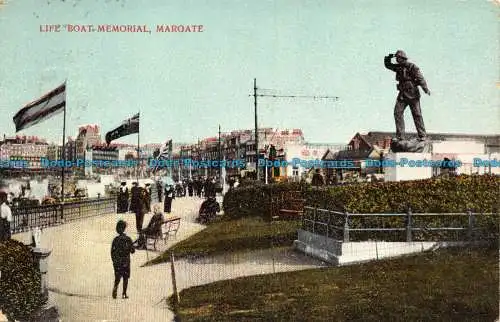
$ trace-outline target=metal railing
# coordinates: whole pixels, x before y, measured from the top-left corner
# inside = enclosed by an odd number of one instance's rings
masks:
[[[306,206],[304,209],[304,215],[302,219],[302,229],[310,232],[346,242],[353,241],[349,232],[400,232],[406,234],[406,242],[410,242],[414,241],[414,232],[419,232],[430,233],[438,231],[457,232],[466,232],[466,239],[470,241],[477,239],[478,235],[475,233],[481,229],[476,223],[477,218],[483,218],[487,216],[493,216],[496,218],[493,222],[498,223],[498,213],[475,213],[470,210],[464,213],[413,213],[409,206],[406,213],[384,214],[377,213],[371,214],[351,214],[346,211],[342,212]],[[428,223],[423,220],[419,220],[421,225],[415,226],[415,218],[424,218],[426,217],[448,218],[457,217],[466,218],[467,222],[460,227],[452,226],[433,227]],[[363,225],[363,219],[368,217],[385,219],[393,217],[404,219],[404,225],[397,227],[386,227],[387,223],[383,225],[385,227],[358,227]],[[352,224],[353,219],[361,219],[360,223],[356,225]],[[389,226],[394,226],[394,224],[389,224]]]
[[[13,220],[11,223],[11,230],[12,234],[28,231],[36,227],[43,228],[58,225],[67,222],[90,217],[105,214],[116,213],[116,198],[96,198],[90,199],[62,204],[62,203],[47,205],[12,207]]]

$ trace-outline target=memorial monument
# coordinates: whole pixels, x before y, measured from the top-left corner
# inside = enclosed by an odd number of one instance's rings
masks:
[[[431,159],[431,145],[428,141],[421,110],[419,85],[427,95],[430,95],[430,91],[420,69],[413,63],[408,61],[406,53],[402,50],[397,50],[395,54],[390,54],[384,57],[384,67],[396,73],[395,78],[398,82],[397,86],[398,94],[396,100],[394,111],[394,116],[396,128],[396,137],[391,140],[389,158],[395,161],[398,166],[384,168],[385,178],[386,181],[397,181],[426,179],[432,177],[432,168],[426,167],[415,167],[410,165],[413,160],[420,160]],[[405,139],[405,132],[404,111],[408,105],[411,111],[417,132],[419,138]],[[391,61],[395,56],[397,64],[395,64]],[[407,162],[408,166],[404,166],[407,159],[412,161]]]
[[[398,50],[395,54],[390,54],[384,57],[384,64],[386,68],[396,73],[395,77],[398,82],[397,88],[398,92],[394,110],[394,115],[396,127],[396,137],[391,140],[391,152],[424,152],[429,146],[427,139],[425,127],[421,111],[420,100],[420,92],[418,86],[420,86],[427,95],[431,95],[424,78],[419,68],[413,63],[408,61],[406,53],[402,50]],[[404,111],[408,105],[410,108],[418,135],[417,139],[408,140],[404,137],[405,133]],[[390,62],[395,56],[397,64]]]

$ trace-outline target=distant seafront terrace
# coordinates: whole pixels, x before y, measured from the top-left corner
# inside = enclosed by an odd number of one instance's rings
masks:
[[[236,168],[243,169],[247,166],[246,161],[242,159],[222,160],[195,160],[188,158],[165,160],[150,159],[147,163],[148,168],[177,168],[181,167],[190,168]],[[86,159],[68,160],[53,160],[45,158],[40,158],[40,164],[42,168],[69,168],[80,167],[117,168],[137,167],[140,163],[138,160],[131,159],[127,160],[90,160]],[[260,158],[257,164],[258,167],[299,167],[308,169],[313,168],[342,168],[346,169],[355,168],[355,164],[354,160],[347,160],[335,161],[329,160],[292,158],[292,160],[272,160]],[[390,167],[402,167],[417,168],[422,167],[457,168],[462,166],[462,161],[458,160],[440,160],[414,159],[403,158],[398,161],[392,159],[386,158],[382,161],[368,158],[364,161],[365,167],[369,168]],[[0,162],[0,168],[29,168],[29,163],[25,160],[5,160]],[[497,159],[489,160],[484,160],[480,158],[474,158],[474,166],[479,167],[500,167],[500,163]]]

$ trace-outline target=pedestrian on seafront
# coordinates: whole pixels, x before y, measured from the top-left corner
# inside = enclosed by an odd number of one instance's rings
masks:
[[[138,182],[133,182],[132,185],[133,185],[131,189],[131,195],[130,208],[130,212],[136,213],[137,211],[138,206],[140,197],[140,190],[138,184]]]
[[[122,220],[119,220],[116,226],[116,231],[119,235],[113,239],[111,250],[111,256],[113,264],[115,276],[114,286],[112,293],[112,297],[116,300],[118,285],[123,277],[123,286],[122,298],[127,299],[128,297],[127,293],[128,281],[130,277],[130,254],[135,252],[131,238],[124,233],[127,226],[126,222]]]
[[[141,187],[138,187],[138,191],[139,197],[136,203],[135,209],[136,221],[136,227],[137,233],[139,237],[138,239],[140,241],[143,228],[144,217],[145,215],[148,211],[147,207],[148,207],[147,201],[148,199],[148,194],[145,188]]]
[[[172,200],[175,199],[175,193],[173,185],[167,185],[165,189],[164,208],[164,212],[169,214],[170,213],[171,213]]]
[[[125,213],[128,211],[129,195],[129,191],[127,185],[126,187],[126,182],[121,182],[121,186],[119,192],[117,200],[118,204],[118,213]]]
[[[0,242],[7,240],[11,238],[11,223],[13,218],[11,210],[7,203],[8,197],[6,190],[2,189],[0,192]]]

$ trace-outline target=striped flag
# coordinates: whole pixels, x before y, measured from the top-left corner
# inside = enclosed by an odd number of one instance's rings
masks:
[[[37,124],[63,111],[66,105],[66,81],[63,84],[47,94],[23,107],[13,118],[16,128],[16,132],[17,132]]]
[[[159,150],[156,157],[156,161],[167,160],[169,160],[172,154],[172,140],[170,140],[166,142],[165,147],[164,145],[160,151]],[[153,171],[155,172],[159,169],[158,162],[157,162],[155,167]]]
[[[105,140],[106,138],[106,143],[109,145],[111,141],[112,141],[121,137],[136,133],[139,133],[139,119],[140,117],[138,112],[137,114],[133,116],[133,117],[123,121],[122,124],[113,130],[106,133]]]

